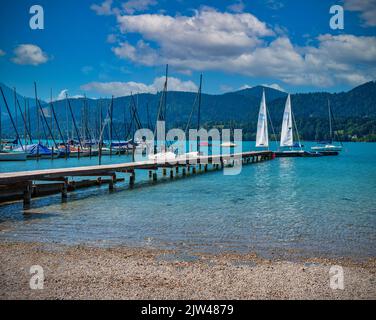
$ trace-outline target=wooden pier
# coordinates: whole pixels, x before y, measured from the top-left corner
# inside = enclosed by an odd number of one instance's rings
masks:
[[[136,170],[149,170],[149,177],[153,182],[157,182],[157,170],[161,168],[163,176],[167,176],[167,169],[170,168],[169,176],[172,180],[175,175],[179,174],[179,168],[182,168],[182,176],[189,174],[194,174],[198,172],[207,172],[210,164],[215,171],[228,166],[255,163],[273,159],[275,154],[271,151],[259,151],[257,152],[246,152],[229,155],[216,155],[192,157],[186,159],[178,158],[175,162],[162,160],[158,161],[152,160],[114,164],[40,170],[0,173],[0,197],[0,202],[12,200],[12,197],[4,197],[4,193],[15,192],[19,199],[23,199],[24,207],[29,207],[32,197],[61,192],[62,199],[66,199],[69,191],[73,191],[77,188],[82,187],[87,187],[104,183],[108,183],[110,190],[113,190],[116,182],[123,179],[117,179],[116,173],[129,173],[129,183],[131,187],[135,184],[136,178]],[[96,177],[96,180],[73,181],[69,182],[68,177]],[[107,179],[102,180],[102,177],[107,177]],[[41,191],[44,187],[45,192]],[[39,189],[35,190],[38,185]]]

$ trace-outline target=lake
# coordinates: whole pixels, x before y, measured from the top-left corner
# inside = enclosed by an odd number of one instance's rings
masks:
[[[61,202],[61,196],[57,195],[33,200],[30,210],[24,216],[21,202],[0,205],[0,239],[6,240],[101,246],[125,245],[178,250],[185,253],[234,251],[239,253],[254,252],[266,257],[283,256],[316,256],[361,258],[374,257],[376,253],[376,143],[345,143],[343,152],[339,156],[312,158],[281,158],[256,164],[243,166],[241,174],[232,176],[224,175],[220,171],[183,178],[170,182],[168,178],[157,184],[150,183],[146,172],[136,172],[136,187],[129,191],[127,175],[125,182],[118,183],[114,192],[110,193],[107,186],[90,188],[69,194],[67,202]],[[4,163],[0,163],[0,172],[95,164],[99,161],[95,158],[65,159]],[[103,164],[130,161],[130,156],[103,157]],[[255,142],[246,142],[242,149],[250,150]],[[157,176],[162,180],[160,172]]]

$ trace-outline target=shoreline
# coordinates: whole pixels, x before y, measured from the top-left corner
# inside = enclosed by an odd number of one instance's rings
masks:
[[[0,241],[0,299],[220,299],[376,299],[376,257],[361,261],[345,258],[332,259],[320,258],[304,258],[294,261],[284,258],[268,259],[262,258],[253,253],[226,253],[216,254],[194,253],[195,259],[179,259],[176,251],[144,248],[134,248],[122,246],[110,247],[95,247],[80,245],[66,245],[39,243]],[[43,267],[45,277],[43,290],[31,290],[29,284],[31,276],[29,270],[32,265],[39,265]],[[342,266],[344,273],[344,290],[330,288],[330,279],[329,270],[332,265]]]

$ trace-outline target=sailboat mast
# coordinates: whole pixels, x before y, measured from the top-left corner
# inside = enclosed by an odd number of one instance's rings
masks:
[[[161,94],[157,115],[157,121],[166,121],[166,114],[167,96],[167,92],[168,72],[168,63],[166,66],[165,77],[165,81],[163,90]],[[156,126],[154,131],[158,130],[157,129],[157,126]],[[154,135],[156,135],[156,132],[154,132]]]
[[[83,149],[81,139],[81,137],[77,126],[76,123],[73,112],[71,107],[70,100],[69,101],[68,96],[66,92],[66,99],[68,103],[69,108],[71,115],[74,127],[75,130],[78,138],[81,149]]]
[[[37,91],[36,84],[34,81],[35,92],[36,100],[40,111],[42,115],[42,117],[45,123],[49,133],[56,148],[58,148],[58,146],[55,140],[50,127],[47,120],[42,107],[38,98],[37,97]],[[46,137],[47,139],[47,136]]]
[[[198,101],[198,107],[197,130],[201,129],[200,128],[201,112],[201,100],[202,84],[202,75],[201,73],[200,78],[199,92]]]
[[[28,127],[30,131],[30,135],[32,131],[31,124],[30,108],[30,106],[29,99],[27,99],[27,115]],[[31,140],[31,136],[30,139],[30,143],[32,143]]]
[[[332,128],[332,124],[331,113],[330,102],[328,98],[328,105],[329,121],[330,137],[330,141],[331,143],[333,139]]]
[[[27,144],[27,121],[26,123],[27,115],[26,103],[26,99],[24,96],[24,113],[23,117],[24,123],[24,142],[26,146]],[[21,113],[22,115],[22,112]]]
[[[68,142],[69,138],[69,124],[68,111],[68,107],[67,100],[65,101],[65,105],[66,121],[66,139]]]
[[[7,102],[2,88],[0,85],[0,88],[4,102],[5,105],[9,116],[13,127],[16,133],[16,137],[17,141],[19,141],[22,148],[24,151],[24,147],[20,139],[17,127],[16,126],[11,113]]]
[[[60,138],[62,142],[62,144],[63,142],[66,148],[66,143],[64,143],[64,138],[58,121],[55,111],[54,106],[52,101],[51,100],[50,104],[52,115],[56,123],[56,127],[57,127]]]
[[[16,103],[20,112],[21,118],[24,124],[24,133],[25,131],[24,140],[26,144],[26,132],[29,136],[30,140],[32,140],[31,133],[28,129],[27,127],[26,114],[26,102],[24,97],[25,115],[23,113],[19,102],[17,96],[16,98]]]
[[[18,129],[18,118],[17,105],[16,100],[17,102],[17,96],[16,89],[14,86],[13,90],[14,88],[13,92],[14,90],[14,102],[15,118],[15,124]]]
[[[3,147],[2,146],[2,112],[1,103],[0,105],[0,150],[1,152]]]

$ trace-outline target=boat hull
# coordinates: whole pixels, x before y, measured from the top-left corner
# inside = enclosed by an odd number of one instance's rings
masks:
[[[0,155],[0,161],[24,161],[27,159],[26,154],[27,153],[19,152],[1,152]]]
[[[319,151],[320,154],[324,156],[335,156],[339,155],[339,151]]]
[[[318,157],[322,156],[320,153],[316,152],[298,151],[277,151],[279,152],[275,152],[275,156],[278,157]]]
[[[342,147],[340,146],[330,145],[326,145],[324,146],[320,146],[312,147],[311,150],[315,152],[318,152],[324,156],[334,156],[338,155],[341,150],[342,152]]]

